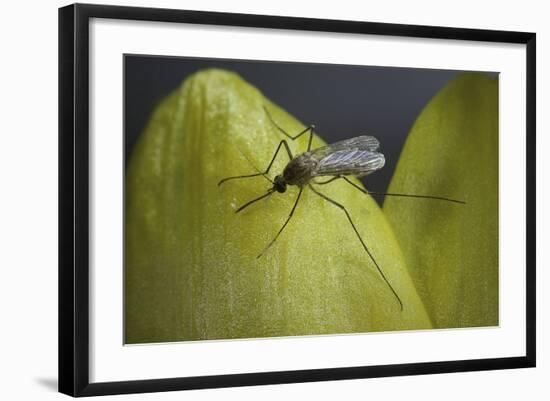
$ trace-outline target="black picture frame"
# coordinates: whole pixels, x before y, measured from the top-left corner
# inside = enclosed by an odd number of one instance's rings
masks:
[[[535,192],[536,50],[536,34],[532,33],[348,21],[163,9],[76,4],[59,9],[59,354],[59,391],[72,396],[87,396],[242,386],[411,375],[534,367],[536,362],[535,272],[536,216]],[[527,153],[526,178],[526,318],[526,334],[525,355],[503,358],[444,361],[390,365],[253,373],[113,382],[89,383],[89,194],[89,69],[89,23],[91,18],[151,21],[259,28],[363,34],[408,37],[524,44],[526,48],[526,149]]]

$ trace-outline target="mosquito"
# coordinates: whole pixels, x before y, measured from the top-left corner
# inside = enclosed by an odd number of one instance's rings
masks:
[[[245,203],[237,209],[236,214],[255,203],[270,196],[275,192],[284,193],[289,185],[294,185],[298,187],[299,191],[293,206],[285,222],[274,237],[257,257],[259,258],[274,244],[290,221],[294,214],[303,192],[306,187],[321,198],[343,211],[362,247],[372,261],[380,275],[395,297],[402,312],[403,303],[359,233],[353,220],[345,206],[317,190],[312,184],[320,186],[328,184],[338,180],[343,180],[350,185],[364,194],[429,199],[463,204],[467,202],[444,197],[425,195],[394,193],[369,192],[352,181],[347,177],[352,176],[359,178],[370,174],[382,168],[385,163],[384,155],[378,151],[380,146],[379,142],[375,137],[364,135],[340,141],[311,150],[315,125],[310,125],[299,133],[293,136],[284,130],[272,117],[268,110],[264,107],[265,112],[272,124],[287,138],[293,141],[304,135],[309,134],[307,150],[294,157],[286,139],[281,140],[269,164],[264,172],[228,177],[219,181],[218,186],[231,180],[263,176],[273,185],[266,193]],[[268,175],[277,156],[283,147],[286,151],[289,161],[283,171],[272,180]],[[326,177],[325,181],[316,181],[317,177]]]

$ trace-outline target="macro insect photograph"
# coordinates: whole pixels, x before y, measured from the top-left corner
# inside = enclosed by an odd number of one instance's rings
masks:
[[[205,340],[222,340],[499,326],[499,73],[491,71],[463,71],[394,67],[130,55],[124,55],[124,145],[125,155],[124,224],[124,343],[131,344]]]

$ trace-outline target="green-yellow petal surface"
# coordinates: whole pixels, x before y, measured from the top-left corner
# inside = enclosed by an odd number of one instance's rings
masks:
[[[435,327],[462,327],[499,325],[498,300],[499,295],[498,274],[498,79],[481,74],[462,74],[449,83],[427,105],[414,124],[403,149],[388,192],[443,196],[466,201],[465,206],[441,201],[386,197],[383,208],[394,230],[417,288]]]
[[[236,214],[236,209],[246,202],[265,193],[273,185],[262,177],[229,181],[218,187],[219,180],[229,176],[255,173],[257,169],[265,169],[283,136],[268,119],[263,107],[267,108],[280,126],[294,135],[304,129],[304,125],[265,98],[258,90],[233,73],[220,70],[205,70],[191,76],[155,109],[132,154],[126,174],[125,249],[125,339],[127,343],[282,336],[430,328],[431,323],[413,284],[390,226],[375,201],[342,181],[318,189],[347,207],[365,241],[403,302],[403,311],[361,246],[343,212],[306,188],[292,220],[276,242],[261,258],[256,258],[278,231],[289,214],[298,192],[297,187],[289,187],[286,193],[276,193]],[[277,158],[269,177],[280,173],[289,160],[283,150]],[[305,136],[289,144],[295,155],[304,151],[308,141]],[[312,146],[320,146],[324,143],[316,136]]]

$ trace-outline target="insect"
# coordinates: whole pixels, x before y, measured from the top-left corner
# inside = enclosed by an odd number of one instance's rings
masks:
[[[293,141],[305,134],[309,134],[307,151],[294,157],[286,139],[281,140],[270,162],[265,171],[252,174],[228,177],[219,181],[218,186],[231,180],[263,176],[273,185],[265,194],[249,201],[238,208],[235,213],[240,212],[254,203],[270,196],[275,192],[284,193],[289,185],[294,185],[298,187],[299,191],[293,206],[285,222],[274,237],[257,257],[259,258],[274,244],[290,221],[297,207],[303,192],[306,187],[323,199],[343,211],[362,247],[375,266],[378,272],[397,300],[402,312],[403,303],[359,233],[353,220],[345,206],[319,191],[313,184],[320,186],[342,179],[353,187],[365,194],[431,199],[465,204],[463,201],[437,196],[394,193],[383,193],[368,191],[351,181],[348,176],[362,177],[381,169],[385,163],[384,155],[379,152],[380,142],[373,136],[360,136],[344,140],[311,150],[314,125],[309,126],[297,134],[293,136],[288,133],[274,121],[268,110],[264,107],[266,114],[273,125],[284,135],[289,139]],[[283,147],[290,160],[282,172],[272,180],[268,175],[277,156]],[[319,177],[329,177],[323,181],[315,180]]]

